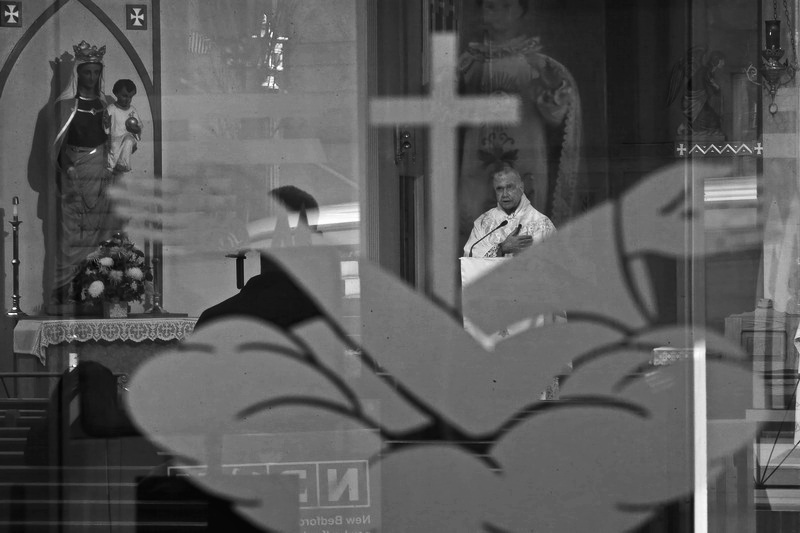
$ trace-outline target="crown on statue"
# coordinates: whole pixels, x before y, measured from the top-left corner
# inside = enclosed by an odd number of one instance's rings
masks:
[[[91,45],[84,40],[77,45],[73,46],[77,66],[78,65],[89,63],[103,64],[103,58],[106,52],[106,47],[105,45],[99,48]]]

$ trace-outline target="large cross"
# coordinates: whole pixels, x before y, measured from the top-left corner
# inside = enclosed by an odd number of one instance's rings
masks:
[[[453,306],[457,300],[457,261],[459,256],[458,227],[456,183],[456,131],[459,126],[468,125],[475,126],[490,123],[516,124],[520,120],[520,103],[516,96],[481,96],[465,97],[457,95],[456,70],[457,60],[456,39],[454,34],[435,34],[432,40],[432,60],[431,93],[429,97],[407,98],[390,98],[373,100],[370,107],[371,123],[377,125],[427,125],[430,129],[430,194],[431,232],[429,239],[431,278],[433,291],[443,302]]]

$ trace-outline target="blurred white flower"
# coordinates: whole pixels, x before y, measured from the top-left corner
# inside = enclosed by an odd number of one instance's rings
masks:
[[[132,267],[127,269],[125,273],[127,277],[131,278],[131,279],[139,281],[143,279],[144,274],[140,268],[136,267]]]
[[[118,282],[122,280],[123,276],[123,272],[120,270],[112,270],[109,274],[110,279],[113,281]]]
[[[100,296],[104,291],[105,287],[102,281],[97,280],[97,281],[92,282],[89,286],[87,290],[91,297],[96,298]]]
[[[99,262],[102,266],[109,267],[113,266],[114,262],[112,258],[108,257],[104,257],[99,260]]]

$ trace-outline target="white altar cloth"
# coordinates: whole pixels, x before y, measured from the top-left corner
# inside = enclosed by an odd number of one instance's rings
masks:
[[[100,319],[88,318],[66,319],[21,319],[13,330],[14,353],[35,355],[46,366],[46,350],[48,346],[71,342],[106,341],[110,342],[119,341],[135,342],[156,341],[181,341],[192,332],[197,319],[184,317],[162,317],[130,318],[124,319]]]

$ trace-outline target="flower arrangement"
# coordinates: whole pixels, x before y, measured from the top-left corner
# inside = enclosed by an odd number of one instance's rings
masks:
[[[75,288],[81,302],[93,303],[118,301],[123,302],[140,301],[145,293],[145,283],[153,280],[152,274],[145,262],[144,253],[133,244],[124,232],[118,232],[110,239],[101,243],[96,251],[89,254],[81,264],[75,279]]]

